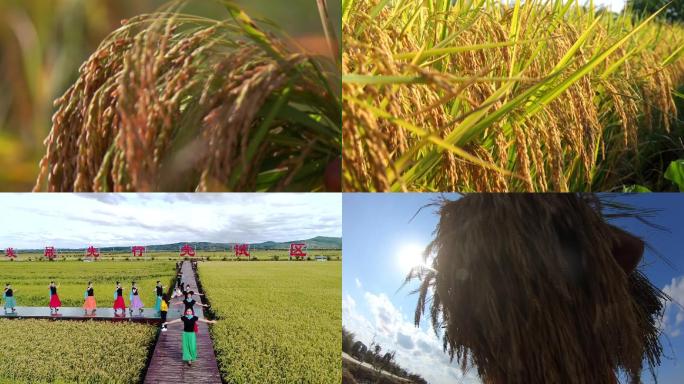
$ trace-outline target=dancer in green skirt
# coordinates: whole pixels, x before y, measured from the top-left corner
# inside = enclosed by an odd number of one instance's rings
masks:
[[[7,283],[3,293],[4,305],[5,312],[7,312],[7,309],[11,309],[11,313],[15,313],[16,301],[14,297],[14,291],[10,283]]]
[[[162,324],[162,326],[166,326],[177,323],[183,322],[184,326],[184,330],[182,336],[182,351],[183,359],[190,367],[193,361],[197,360],[197,349],[195,327],[197,321],[215,325],[216,321],[202,319],[195,316],[192,309],[187,309],[184,316],[178,319],[168,322]]]

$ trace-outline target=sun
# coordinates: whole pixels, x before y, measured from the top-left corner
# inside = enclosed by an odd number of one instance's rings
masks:
[[[400,248],[397,257],[398,265],[402,272],[407,273],[414,267],[424,265],[424,261],[422,255],[424,251],[424,247],[416,244],[408,244]]]

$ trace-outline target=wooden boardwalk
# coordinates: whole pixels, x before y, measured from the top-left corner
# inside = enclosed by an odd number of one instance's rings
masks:
[[[181,342],[182,324],[172,324],[166,332],[160,332],[144,381],[145,384],[180,383],[211,383],[222,384],[221,378],[207,324],[198,322],[199,330],[197,338],[198,361],[193,362],[192,366],[188,366],[182,360]],[[198,292],[196,278],[190,262],[184,261],[181,268],[183,276],[182,280],[184,284],[189,284],[193,291]],[[174,300],[169,309],[167,321],[177,319],[181,314],[182,306],[173,306],[178,301]],[[202,307],[195,305],[195,312],[198,317],[204,318]],[[202,303],[200,296],[195,296],[194,299]]]

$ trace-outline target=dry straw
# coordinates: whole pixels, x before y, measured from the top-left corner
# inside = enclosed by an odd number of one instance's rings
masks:
[[[576,1],[518,1],[509,6],[497,0],[456,1],[444,0],[345,0],[343,10],[343,88],[344,178],[346,190],[403,191],[421,190],[492,191],[528,191],[607,190],[617,188],[629,180],[639,179],[638,166],[649,162],[645,148],[656,134],[667,141],[676,112],[671,93],[674,85],[684,83],[684,49],[684,28],[660,23],[651,18],[635,22],[629,14],[618,15],[579,6]]]
[[[656,288],[638,270],[627,274],[613,252],[624,233],[606,223],[606,217],[637,215],[616,205],[605,210],[605,204],[594,196],[569,194],[472,194],[455,201],[444,201],[439,209],[440,219],[433,241],[425,251],[431,258],[431,267],[412,270],[406,280],[420,279],[419,296],[415,318],[416,326],[426,312],[437,334],[443,333],[444,349],[466,369],[473,365],[485,383],[615,383],[616,372],[625,372],[632,382],[639,382],[644,358],[651,369],[660,362],[662,348],[658,340],[660,320],[666,295]]]
[[[294,47],[295,43],[276,30],[250,18],[229,1],[219,2],[229,11],[228,20],[215,20],[181,13],[184,2],[177,2],[160,12],[138,16],[123,22],[122,27],[111,33],[81,67],[79,79],[57,100],[52,129],[45,142],[47,151],[40,164],[41,171],[34,190],[63,191],[186,191],[323,190],[325,168],[340,157],[340,104],[333,59],[309,56]]]

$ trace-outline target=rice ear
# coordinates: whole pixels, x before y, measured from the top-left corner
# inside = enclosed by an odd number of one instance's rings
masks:
[[[250,18],[233,3],[222,0],[235,20],[213,20],[179,13],[186,1],[174,1],[163,11],[133,17],[108,36],[80,69],[78,80],[55,103],[56,108],[34,191],[234,191],[281,190],[310,191],[323,189],[326,164],[340,156],[340,95],[331,92],[327,79],[319,69],[322,59],[288,49],[288,37],[269,33],[258,20]]]
[[[433,255],[431,272],[421,274],[415,320],[418,324],[432,293],[432,302],[429,315],[436,332],[443,332],[444,350],[465,369],[474,366],[485,383],[569,382],[590,383],[614,381],[616,372],[625,372],[628,377],[639,380],[644,358],[650,370],[659,363],[662,352],[657,325],[667,297],[637,271],[627,276],[611,253],[615,236],[602,214],[603,201],[593,195],[555,194],[472,194],[455,201],[444,201],[439,212],[440,218],[433,241],[428,248]]]

